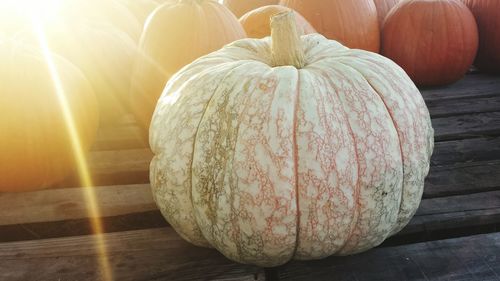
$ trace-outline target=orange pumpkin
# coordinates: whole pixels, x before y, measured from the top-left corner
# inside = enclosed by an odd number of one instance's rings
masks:
[[[373,0],[376,6],[378,18],[379,26],[381,29],[385,18],[389,12],[395,5],[401,1],[402,0]]]
[[[479,35],[479,47],[476,59],[474,63],[476,66],[482,70],[500,73],[500,1],[496,0],[463,0],[471,10],[477,22]]]
[[[71,114],[74,127],[78,135],[81,148],[86,152],[94,138],[98,124],[98,115],[95,97],[91,86],[82,73],[72,64],[60,57],[53,55],[52,59],[64,92],[63,98],[57,94],[56,80],[50,71],[46,60],[39,52],[19,46],[8,41],[3,41],[0,45],[0,109],[2,116],[0,120],[0,192],[13,191],[24,191],[45,188],[61,180],[76,166],[75,155],[64,110],[68,109]]]
[[[158,98],[161,94],[168,79],[181,68],[201,56],[216,50],[228,43],[245,37],[245,32],[233,14],[224,6],[215,1],[209,0],[194,1],[190,0],[166,2],[154,11],[147,22],[140,40],[139,54],[132,77],[131,88],[132,99],[131,104],[132,109],[143,128],[147,129]]]
[[[229,8],[238,18],[250,11],[262,6],[278,4],[280,0],[223,0],[223,4]]]
[[[375,52],[378,52],[380,47],[380,39],[379,28],[377,18],[377,11],[373,0],[341,1],[319,0],[282,0],[281,4],[291,8],[295,10],[305,17],[319,33],[323,34],[327,38],[336,40],[350,48],[362,49]]]
[[[269,6],[264,6],[251,11],[242,16],[239,20],[241,24],[245,30],[249,38],[262,38],[271,35],[270,18],[276,14],[290,10],[289,8],[279,5],[267,5]],[[316,33],[316,31],[306,19],[295,11],[295,19],[297,27],[298,32],[303,35],[305,34]]]
[[[476,24],[473,15],[463,3],[455,0],[439,0],[435,1],[419,0],[409,0],[400,3],[390,12],[385,21],[382,33],[382,53],[400,65],[408,74],[416,84],[424,86],[444,85],[458,80],[467,72],[475,57],[478,45],[478,36]]]

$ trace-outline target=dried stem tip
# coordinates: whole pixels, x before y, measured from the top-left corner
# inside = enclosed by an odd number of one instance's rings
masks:
[[[271,34],[272,46],[271,46],[273,62],[273,66],[281,66],[292,65],[299,69],[304,66],[304,55],[301,38],[297,30],[294,13],[292,10],[280,13],[271,18]]]

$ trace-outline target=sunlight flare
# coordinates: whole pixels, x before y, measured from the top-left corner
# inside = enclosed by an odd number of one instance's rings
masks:
[[[53,81],[58,101],[60,105],[70,139],[73,151],[76,161],[77,169],[82,186],[87,207],[88,215],[91,221],[92,230],[95,235],[96,247],[99,257],[99,265],[102,272],[104,280],[109,281],[113,280],[112,272],[109,263],[107,250],[103,235],[103,226],[100,217],[100,212],[93,186],[92,179],[89,170],[86,157],[80,139],[79,133],[76,127],[75,122],[56,67],[43,29],[43,24],[37,15],[33,13],[32,18],[33,26],[39,45],[48,67],[50,75]]]

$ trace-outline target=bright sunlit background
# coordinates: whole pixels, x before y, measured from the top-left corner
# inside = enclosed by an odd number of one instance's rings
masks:
[[[95,239],[95,247],[102,276],[105,280],[114,280],[109,261],[109,256],[103,236],[104,231],[97,197],[93,187],[93,180],[88,165],[88,152],[99,128],[115,126],[122,122],[123,116],[130,115],[129,94],[131,76],[135,61],[141,54],[138,47],[144,24],[151,12],[166,0],[0,0],[0,90],[0,169],[5,174],[0,180],[0,192],[22,192],[50,188],[70,174],[78,174],[79,184],[82,190]]]
[[[139,19],[126,9],[125,5],[117,1],[73,0],[0,0],[0,48],[5,48],[5,52],[28,57],[36,54],[34,61],[43,61],[46,65],[46,71],[52,83],[52,92],[30,92],[29,84],[23,88],[23,83],[30,83],[29,73],[25,76],[5,75],[16,81],[10,81],[6,89],[0,87],[3,96],[11,95],[15,97],[7,101],[16,104],[15,95],[54,95],[61,113],[60,118],[64,122],[65,134],[70,143],[75,170],[78,172],[88,212],[95,238],[96,252],[98,253],[100,269],[105,280],[114,280],[109,265],[109,258],[103,238],[103,227],[90,173],[88,168],[86,152],[89,148],[90,141],[86,139],[87,131],[75,115],[80,115],[75,106],[74,97],[69,93],[74,91],[70,88],[73,82],[64,80],[58,61],[65,60],[79,70],[89,81],[98,100],[108,102],[110,105],[99,103],[100,109],[119,104],[118,97],[103,99],[98,96],[115,95],[127,95],[123,89],[115,90],[117,85],[129,83],[127,75],[111,75],[111,73],[123,74],[124,61],[128,62],[125,66],[131,68],[137,41],[142,27]],[[13,128],[7,124],[23,118],[22,111],[19,116],[2,116],[4,123],[0,122],[0,129],[5,132],[0,136],[5,139],[9,131],[14,135],[27,130],[22,128]],[[22,186],[22,190],[44,188],[46,183],[50,184],[53,179],[44,179],[39,186],[26,187],[21,178],[18,183],[14,182],[0,183],[0,191],[15,191],[16,185]],[[116,52],[116,50],[105,48],[106,44],[92,44],[96,41],[102,42],[102,38],[107,38],[111,41],[117,41],[128,46],[128,52]],[[35,159],[34,169],[51,164],[48,158],[45,164],[43,159]],[[4,71],[9,72],[9,57],[4,57]],[[23,147],[8,147],[4,149],[18,150],[20,154]],[[43,144],[37,144],[38,140],[32,140],[35,147]],[[17,66],[29,70],[29,65]],[[103,30],[114,30],[103,35]],[[13,142],[7,142],[8,146],[12,146]],[[102,26],[110,26],[110,28],[99,28]],[[13,89],[20,92],[12,94]],[[36,111],[28,114],[37,115]],[[95,108],[88,111],[97,112]],[[21,174],[16,170],[13,174]],[[17,167],[7,167],[12,170]],[[107,119],[100,123],[107,123]],[[39,154],[32,157],[39,158]],[[41,108],[40,115],[44,114]]]

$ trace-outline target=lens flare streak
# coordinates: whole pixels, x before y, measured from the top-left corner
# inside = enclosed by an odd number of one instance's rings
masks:
[[[100,217],[100,212],[93,186],[91,176],[88,167],[86,157],[81,144],[79,134],[76,127],[68,101],[55,64],[52,57],[41,22],[36,15],[32,15],[32,22],[37,38],[54,84],[55,90],[64,118],[76,161],[77,168],[80,180],[83,187],[85,200],[87,207],[88,215],[91,221],[91,226],[95,237],[96,249],[99,259],[99,264],[102,274],[103,280],[109,281],[113,280],[112,272],[110,267],[106,244],[103,237],[103,226]]]

